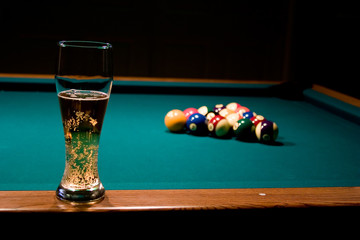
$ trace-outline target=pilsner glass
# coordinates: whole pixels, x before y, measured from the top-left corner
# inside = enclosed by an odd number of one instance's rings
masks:
[[[105,190],[100,180],[98,172],[98,154],[100,134],[111,90],[113,77],[112,60],[112,46],[108,43],[84,41],[59,41],[59,55],[57,69],[55,77],[56,88],[60,105],[65,141],[65,170],[60,184],[56,192],[57,198],[75,203],[91,203],[101,201],[105,194]]]

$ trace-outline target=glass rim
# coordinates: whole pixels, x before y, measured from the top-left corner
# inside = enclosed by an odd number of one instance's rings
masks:
[[[59,41],[58,44],[61,47],[72,47],[83,48],[102,49],[106,50],[112,48],[112,46],[110,43],[94,41],[89,41],[71,40],[61,40],[63,41]]]

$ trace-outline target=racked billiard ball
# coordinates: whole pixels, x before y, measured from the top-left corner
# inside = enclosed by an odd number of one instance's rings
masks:
[[[222,104],[216,104],[213,109],[214,112],[217,116],[221,110],[227,108]]]
[[[168,129],[172,132],[178,132],[183,130],[185,126],[187,120],[184,113],[180,110],[176,109],[169,111],[166,115],[164,119],[165,124]]]
[[[206,115],[207,123],[214,117],[216,116],[215,112],[212,111],[210,112]]]
[[[255,127],[261,122],[267,120],[261,115],[258,115],[254,116],[251,118],[249,119],[254,123]]]
[[[208,129],[210,133],[214,136],[219,137],[223,137],[227,135],[228,134],[231,127],[227,119],[219,115],[217,115],[211,119],[208,123]]]
[[[250,119],[255,116],[256,116],[258,115],[254,112],[248,111],[250,112],[245,112],[242,114],[243,118],[246,118]]]
[[[233,126],[233,130],[236,137],[237,138],[239,139],[250,140],[254,139],[255,127],[251,120],[246,118],[245,118],[238,120]]]
[[[244,106],[241,106],[239,107],[234,111],[237,112],[242,116],[243,116],[243,113],[248,112],[250,112],[250,109]]]
[[[234,112],[235,112],[237,108],[241,107],[241,105],[239,103],[233,102],[228,104],[227,103],[226,108],[233,111]]]
[[[233,113],[235,112],[226,108],[224,108],[219,111],[219,115],[225,117],[226,119],[226,116],[232,113]]]
[[[213,113],[214,113],[212,108],[211,108],[207,106],[200,106],[202,107],[198,108],[198,112],[206,117],[208,114]]]
[[[256,136],[259,141],[267,143],[272,142],[273,142],[277,139],[278,133],[278,127],[276,123],[271,121],[265,120],[264,120],[257,125],[255,130]]]
[[[206,121],[206,117],[203,115],[199,113],[194,113],[187,119],[186,124],[187,129],[189,130],[191,134],[198,135],[202,135],[206,134],[208,130],[207,128]]]
[[[183,112],[185,115],[185,116],[187,120],[190,116],[191,115],[195,113],[198,113],[198,110],[195,108],[188,108],[183,111]]]
[[[241,117],[239,113],[234,113],[236,112],[232,113],[226,116],[226,118],[231,126],[233,126],[238,120],[242,119],[242,115]]]

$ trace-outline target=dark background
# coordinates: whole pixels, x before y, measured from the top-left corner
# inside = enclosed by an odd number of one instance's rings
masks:
[[[0,3],[0,73],[27,73],[54,74],[57,52],[57,41],[62,40],[89,40],[112,42],[114,49],[114,74],[118,76],[202,78],[254,80],[275,80],[290,81],[305,85],[317,83],[359,98],[360,94],[357,87],[359,66],[359,32],[360,15],[355,5],[356,1],[250,1],[228,1],[191,0],[173,1],[90,0],[84,1],[13,1],[6,3]]]

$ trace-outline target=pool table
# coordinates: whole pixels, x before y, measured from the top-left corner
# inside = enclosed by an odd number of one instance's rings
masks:
[[[1,74],[0,82],[0,212],[56,213],[61,212],[114,212],[171,211],[175,210],[190,211],[205,211],[289,208],[295,209],[314,208],[360,207],[360,109],[359,100],[316,85],[306,89],[299,89],[288,83],[224,80],[170,79],[142,78],[115,78],[102,130],[99,154],[99,174],[106,191],[106,197],[102,202],[91,205],[74,206],[56,199],[55,192],[64,171],[65,159],[64,139],[58,100],[56,94],[53,76],[48,75]],[[165,114],[172,109],[198,108],[203,105],[213,106],[219,103],[224,103],[237,102],[277,123],[279,130],[278,140],[270,145],[253,141],[241,141],[229,137],[224,139],[207,136],[196,136],[186,133],[170,133],[164,125]]]

